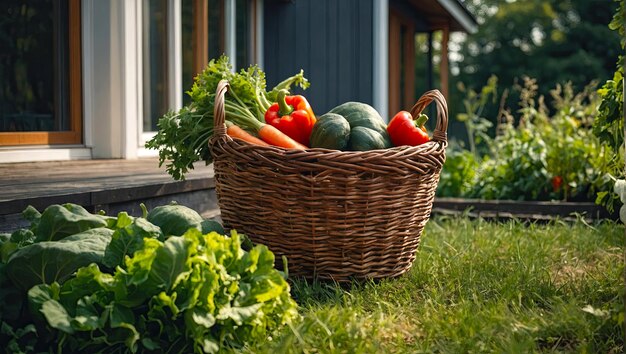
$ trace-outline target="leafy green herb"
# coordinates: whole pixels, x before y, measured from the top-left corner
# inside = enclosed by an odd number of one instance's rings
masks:
[[[223,79],[228,80],[230,87],[230,94],[225,96],[225,107],[227,118],[231,119],[243,128],[251,129],[253,124],[264,121],[264,114],[280,89],[288,89],[293,85],[297,85],[303,89],[307,88],[309,84],[302,71],[278,84],[272,91],[266,93],[266,82],[265,73],[256,65],[234,72],[227,56],[222,56],[216,60],[212,59],[204,71],[197,76],[191,90],[187,92],[191,98],[192,102],[177,112],[169,112],[159,119],[157,133],[151,140],[146,143],[146,148],[159,150],[159,166],[166,165],[166,170],[176,179],[184,179],[185,174],[194,168],[193,164],[198,161],[204,160],[208,165],[212,160],[208,146],[208,140],[213,134],[214,122],[213,117],[215,94],[218,83]]]

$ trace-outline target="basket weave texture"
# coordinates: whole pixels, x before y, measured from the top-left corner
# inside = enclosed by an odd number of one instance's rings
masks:
[[[406,146],[359,152],[312,148],[305,151],[253,145],[226,135],[224,123],[224,97],[228,89],[228,82],[221,81],[216,91],[214,120],[215,128],[209,144],[213,156],[217,196],[222,219],[225,225],[248,235],[253,242],[267,245],[279,258],[287,256],[290,275],[308,278],[329,279],[340,282],[370,278],[375,279],[399,276],[409,270],[415,258],[422,231],[429,218],[440,172],[445,160],[446,136],[448,113],[445,99],[438,90],[427,91],[410,110],[413,116],[418,116],[429,103],[434,102],[437,108],[437,124],[431,141],[416,147]]]

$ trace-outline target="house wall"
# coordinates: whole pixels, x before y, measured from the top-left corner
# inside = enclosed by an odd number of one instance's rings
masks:
[[[92,148],[92,156],[96,158],[118,158],[125,157],[124,122],[132,117],[125,116],[124,104],[124,87],[121,83],[125,82],[123,66],[125,57],[124,48],[124,26],[126,22],[124,18],[126,8],[121,3],[112,1],[108,2],[89,0],[83,2],[83,37],[84,47],[83,58],[84,78],[83,87],[85,132],[85,145]]]
[[[373,34],[374,18],[374,0],[298,0],[292,1],[264,0],[264,69],[267,75],[268,87],[272,87],[279,82],[303,69],[305,75],[312,84],[305,94],[316,114],[321,115],[337,105],[347,101],[358,101],[373,104],[374,40]]]

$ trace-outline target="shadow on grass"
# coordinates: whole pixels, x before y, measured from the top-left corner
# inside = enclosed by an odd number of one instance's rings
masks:
[[[297,277],[288,279],[290,284],[292,296],[300,306],[307,307],[325,305],[345,305],[353,293],[378,285],[382,280],[372,279],[359,280],[355,279],[349,282],[339,282],[328,280],[312,279],[308,279],[301,277]]]

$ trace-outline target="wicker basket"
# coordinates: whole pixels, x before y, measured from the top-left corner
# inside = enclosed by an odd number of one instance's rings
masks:
[[[437,108],[437,122],[432,141],[416,147],[399,147],[361,152],[341,151],[316,148],[303,151],[253,145],[230,138],[224,131],[224,98],[229,84],[223,80],[217,87],[214,117],[215,129],[209,143],[214,160],[216,188],[222,219],[225,225],[248,235],[253,242],[267,245],[277,256],[278,261],[283,254],[288,258],[289,274],[307,278],[330,279],[340,282],[356,279],[396,277],[409,270],[415,258],[422,231],[429,218],[441,168],[445,160],[446,136],[448,113],[445,99],[438,90],[429,91],[417,101],[410,113],[415,116],[434,100]]]

